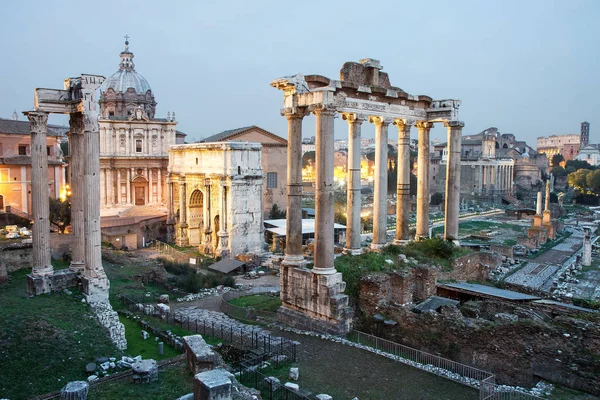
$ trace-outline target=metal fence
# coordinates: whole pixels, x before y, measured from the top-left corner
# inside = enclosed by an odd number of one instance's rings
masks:
[[[481,400],[533,400],[541,398],[531,394],[514,391],[507,391],[504,386],[495,385],[495,376],[490,372],[482,370],[466,365],[435,355],[356,330],[352,330],[348,335],[348,339],[355,342],[412,362],[409,365],[446,378],[474,388],[479,389]],[[416,366],[414,363],[421,364]]]
[[[285,355],[290,361],[296,361],[296,343],[287,339],[266,334],[263,329],[251,327],[235,327],[231,324],[215,323],[215,321],[200,320],[183,315],[177,312],[167,312],[158,317],[168,324],[181,327],[193,333],[220,339],[224,342],[230,344],[248,348],[273,356],[278,356]],[[127,295],[121,294],[120,299],[122,306],[132,312],[139,312],[143,311],[143,306]]]
[[[276,312],[255,309],[250,307],[241,307],[230,304],[229,301],[240,297],[249,296],[255,294],[270,294],[277,289],[272,286],[258,286],[249,291],[231,291],[224,293],[221,297],[220,311],[233,318],[244,321],[267,323],[277,321],[277,316]]]
[[[261,372],[259,370],[260,365],[267,360],[271,363],[278,364],[278,360],[273,358],[269,358],[265,356],[255,357],[257,358],[246,359],[241,362],[236,372],[239,372],[238,381],[248,387],[252,387],[260,391],[262,400],[310,400],[311,398],[287,388],[283,384],[274,382]]]
[[[192,264],[190,265],[194,265],[199,261],[195,258],[191,257],[187,254],[174,248],[170,245],[166,243],[162,242],[158,240],[154,240],[153,247],[155,251],[165,256],[170,257],[178,262]],[[195,260],[192,263],[191,260]]]

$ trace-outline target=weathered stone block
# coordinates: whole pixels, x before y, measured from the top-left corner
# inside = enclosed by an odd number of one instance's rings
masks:
[[[187,359],[188,367],[193,374],[197,374],[200,372],[213,369],[221,364],[221,359],[219,355],[212,350],[211,346],[205,342],[201,335],[184,336],[183,339],[185,346],[185,351]]]
[[[39,295],[45,293],[60,291],[70,287],[77,287],[79,280],[77,274],[69,269],[55,271],[52,275],[40,277],[35,277],[30,274],[27,277],[27,289],[28,295]]]
[[[60,396],[60,400],[86,400],[88,394],[89,386],[88,382],[82,381],[74,381],[69,383],[61,389]]]
[[[221,369],[217,369],[196,374],[194,378],[194,400],[232,400],[232,383],[229,372]]]
[[[154,382],[158,380],[158,369],[156,361],[152,359],[143,360],[137,361],[132,365],[133,375],[133,381],[140,383],[147,383]]]

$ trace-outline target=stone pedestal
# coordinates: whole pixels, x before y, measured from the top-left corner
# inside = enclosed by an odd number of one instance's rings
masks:
[[[225,370],[217,369],[200,373],[194,376],[194,400],[232,400],[232,387],[231,374]]]
[[[27,275],[27,291],[28,295],[39,295],[45,293],[56,292],[61,291],[67,288],[78,286],[78,277],[76,272],[66,269],[57,271],[51,275],[45,276],[33,276],[33,274]]]
[[[156,361],[152,359],[147,359],[135,362],[132,366],[133,375],[132,377],[134,383],[149,383],[154,382],[158,380],[158,367]]]
[[[187,223],[180,223],[176,225],[176,229],[178,233],[175,242],[176,245],[180,247],[185,247],[189,246],[189,239],[187,234],[187,230],[188,226]]]
[[[301,268],[294,268],[284,265],[281,269],[281,294],[282,306],[278,311],[278,320],[287,325],[301,329],[341,335],[349,331],[352,319],[352,312],[348,304],[348,296],[343,294],[346,284],[342,280],[342,273],[336,273],[327,275],[315,274],[312,270]]]
[[[192,335],[183,337],[183,341],[184,341],[188,367],[193,374],[195,375],[201,372],[213,369],[220,364],[220,356],[212,350],[211,346],[206,343],[201,335]]]
[[[86,400],[88,394],[89,386],[88,382],[82,381],[72,381],[74,382],[69,382],[66,386],[61,389],[60,396],[60,400]]]

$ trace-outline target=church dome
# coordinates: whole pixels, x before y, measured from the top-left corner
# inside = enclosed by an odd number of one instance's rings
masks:
[[[137,94],[144,94],[151,89],[150,86],[145,78],[135,71],[135,66],[133,62],[134,54],[129,51],[129,42],[125,41],[126,46],[124,51],[120,53],[121,61],[119,70],[107,79],[105,80],[100,89],[103,93],[112,88],[116,93],[125,93],[129,88],[133,88]]]

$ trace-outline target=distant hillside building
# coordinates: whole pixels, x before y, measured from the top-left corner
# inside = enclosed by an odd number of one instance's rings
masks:
[[[573,160],[578,154],[581,144],[581,140],[582,136],[577,134],[567,134],[563,135],[553,135],[546,137],[537,137],[537,152],[546,154],[550,161],[555,154],[561,154],[565,160]]]
[[[261,158],[263,175],[264,173],[263,192],[264,199],[263,210],[266,216],[268,216],[273,206],[276,204],[280,210],[286,210],[287,176],[287,140],[275,134],[265,130],[257,126],[249,126],[225,131],[208,137],[197,142],[199,143],[222,142],[253,142],[262,144]]]
[[[597,166],[600,165],[600,150],[597,145],[588,145],[584,147],[580,150],[578,156],[574,159],[584,161],[593,166]]]
[[[6,211],[9,206],[12,212],[19,213],[20,210],[28,216],[32,214],[31,200],[31,146],[30,125],[29,121],[19,121],[16,112],[11,119],[0,119],[0,211]],[[69,128],[65,126],[48,125],[47,132],[46,146],[48,158],[48,196],[58,198],[64,193],[66,182],[66,166],[60,145],[62,141],[66,140],[66,134]]]
[[[582,148],[588,145],[589,143],[589,135],[590,123],[586,121],[585,121],[581,123],[581,134],[580,132],[581,138],[581,146]]]

